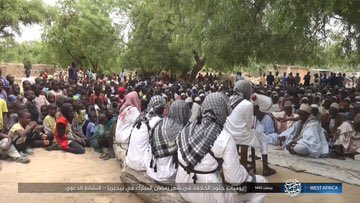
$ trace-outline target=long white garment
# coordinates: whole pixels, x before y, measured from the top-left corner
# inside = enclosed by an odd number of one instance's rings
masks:
[[[292,127],[282,133],[280,136],[286,136],[286,145],[293,141],[294,137],[296,136],[296,132],[299,130],[300,132],[300,137],[299,137],[297,142],[307,147],[309,152],[310,152],[310,157],[318,158],[322,154],[327,154],[329,151],[328,143],[325,136],[324,131],[321,126],[319,122],[318,123],[316,119],[310,119],[304,124],[302,129],[301,129],[297,129],[301,127],[301,121],[296,122]]]
[[[119,144],[128,143],[130,135],[133,125],[140,114],[139,110],[135,107],[131,106],[129,106],[122,111],[118,117],[116,128],[115,137],[115,143]],[[122,117],[123,115],[123,119],[121,119]]]
[[[146,165],[151,154],[149,154],[149,133],[146,124],[142,123],[141,127],[139,129],[135,127],[133,128],[129,143],[127,155],[125,159],[125,162],[127,166],[137,171],[142,171],[146,170]],[[160,119],[160,117],[156,116],[152,117],[149,121],[149,125],[152,129],[155,125]]]
[[[198,103],[194,102],[191,109],[191,116],[189,120],[189,122],[191,122],[197,119],[198,115],[199,116],[201,112],[201,107]]]
[[[235,143],[229,134],[223,130],[215,141],[211,150],[215,157],[223,159],[222,167],[225,181],[234,185],[238,185],[246,181],[250,181],[253,179],[248,174],[244,167],[239,163],[239,159]],[[253,193],[244,194],[234,193],[180,193],[183,198],[188,202],[201,203],[222,203],[224,202],[228,203],[245,201],[257,203],[263,201],[265,194]],[[194,170],[206,172],[207,171],[211,171],[217,168],[218,163],[208,152],[199,163],[194,168]],[[214,173],[206,174],[197,174],[197,183],[223,183],[218,171]],[[175,182],[178,183],[193,183],[193,173],[188,174],[181,166],[179,166]],[[178,158],[180,163],[186,165],[181,155],[180,149],[178,151]],[[257,182],[266,182],[266,179],[261,176],[256,176]]]
[[[236,144],[241,144],[250,146],[256,148],[260,149],[262,154],[267,154],[267,138],[265,134],[258,131],[252,130],[253,118],[253,111],[254,105],[249,101],[245,99],[239,103],[233,110],[229,116],[227,117],[226,122],[224,126],[224,130],[231,135],[234,140]]]
[[[148,156],[148,160],[146,166],[146,171],[148,176],[157,181],[162,182],[173,182],[177,171],[176,166],[173,159],[173,156],[170,156],[156,159],[156,163],[153,163],[153,167],[156,164],[157,172],[154,171],[154,168],[150,168],[150,164],[152,156],[151,155],[151,145],[149,145],[148,152],[150,156]]]
[[[13,159],[17,158],[21,156],[12,143],[9,148],[6,149],[5,146],[7,146],[8,142],[10,142],[9,138],[5,138],[1,140],[0,141],[0,152],[6,152],[8,155],[9,156],[13,158]]]

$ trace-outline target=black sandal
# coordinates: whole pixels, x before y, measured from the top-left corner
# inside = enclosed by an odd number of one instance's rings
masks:
[[[276,174],[276,170],[271,168],[268,168],[271,170],[267,170],[265,171],[264,169],[263,173],[263,176],[270,176]]]

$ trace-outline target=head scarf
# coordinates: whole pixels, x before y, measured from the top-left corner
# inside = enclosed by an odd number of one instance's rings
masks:
[[[204,101],[201,110],[201,116],[195,121],[185,126],[180,135],[179,140],[178,146],[181,152],[182,157],[186,163],[188,168],[193,168],[208,152],[220,133],[224,124],[229,113],[228,105],[228,99],[223,93],[217,92],[216,93],[212,93],[207,96]]]
[[[123,105],[122,105],[120,109],[119,120],[123,120],[125,117],[126,116],[131,113],[130,108],[127,107],[135,107],[137,108],[139,112],[141,112],[141,108],[140,101],[139,97],[136,91],[132,91],[134,92],[131,92],[125,96],[125,101]]]
[[[156,113],[160,108],[165,107],[166,103],[166,101],[163,97],[159,95],[152,96],[147,107],[146,112],[147,116],[150,118],[154,116],[156,116],[157,113]]]
[[[233,89],[234,93],[235,94],[231,96],[229,103],[232,109],[234,109],[236,106],[238,104],[244,99],[250,100],[251,95],[253,91],[252,88],[251,84],[249,81],[245,80],[240,80],[238,81],[237,81]]]
[[[120,112],[124,111],[123,110],[129,106],[131,106],[136,107],[139,111],[140,113],[141,109],[140,100],[138,95],[136,91],[132,91],[134,92],[131,92],[125,96],[125,101],[123,105],[121,107]]]
[[[176,153],[177,147],[175,140],[177,136],[189,120],[191,114],[191,110],[186,102],[182,100],[177,100],[172,103],[170,107],[170,111],[168,117],[164,118],[162,122],[155,128],[152,140],[152,151],[155,158],[160,158],[172,155]]]
[[[142,122],[146,123],[148,125],[148,123],[150,120],[152,118],[158,115],[157,112],[160,108],[165,107],[166,103],[166,101],[163,97],[159,95],[156,95],[152,97],[151,98],[148,105],[146,110],[142,113],[139,116],[136,120],[134,124],[137,128],[140,128]],[[149,127],[149,125],[148,128],[150,131]]]

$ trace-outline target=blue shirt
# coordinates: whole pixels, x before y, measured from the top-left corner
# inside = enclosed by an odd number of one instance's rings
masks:
[[[86,136],[88,139],[92,138],[93,135],[96,129],[96,127],[94,123],[90,121],[87,126],[86,132]]]
[[[9,82],[5,79],[7,78],[5,78],[1,76],[0,75],[0,80],[2,80],[5,87],[9,86]]]
[[[275,132],[274,123],[274,122],[270,116],[265,114],[262,120],[263,121],[260,121],[256,119],[256,129],[261,131],[267,135],[271,134]],[[259,126],[260,125],[262,126]]]

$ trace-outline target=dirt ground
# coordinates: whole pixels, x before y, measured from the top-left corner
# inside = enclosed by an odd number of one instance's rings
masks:
[[[120,182],[119,176],[120,172],[119,166],[115,159],[106,161],[99,159],[97,154],[92,151],[88,151],[85,155],[76,155],[59,151],[48,152],[41,149],[37,149],[34,154],[30,156],[31,162],[28,164],[23,164],[7,161],[1,161],[0,182],[0,202],[24,202],[28,203],[49,202],[53,203],[62,202],[91,202],[104,203],[115,202],[138,203],[143,201],[133,194],[120,193],[116,194],[88,194],[90,193],[68,194],[63,193],[49,194],[44,193],[38,194],[32,194],[18,193],[18,182],[35,183],[48,182],[67,183],[71,182],[98,183],[113,183]],[[347,184],[343,184],[343,194],[339,195],[325,195],[303,194],[298,197],[293,198],[289,197],[285,194],[272,194],[267,196],[265,202],[268,203],[286,203],[291,202],[300,203],[325,202],[329,203],[346,202],[357,202],[360,196],[360,187]],[[286,180],[294,178],[301,182],[337,182],[337,181],[322,177],[303,173],[297,173],[284,168],[273,166],[279,173],[266,179],[270,182],[282,182]],[[257,162],[258,172],[261,172],[261,163]]]

